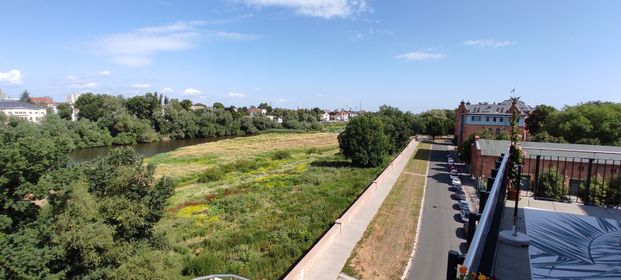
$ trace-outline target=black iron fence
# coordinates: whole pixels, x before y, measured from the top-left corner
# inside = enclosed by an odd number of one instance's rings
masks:
[[[534,198],[539,199],[573,202],[604,206],[621,206],[621,159],[606,159],[603,154],[598,158],[571,157],[536,155],[530,155],[524,157],[522,190],[530,192]]]

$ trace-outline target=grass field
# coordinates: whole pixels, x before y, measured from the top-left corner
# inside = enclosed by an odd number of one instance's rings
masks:
[[[164,217],[157,227],[157,231],[164,234],[173,246],[172,250],[181,255],[184,262],[184,274],[194,276],[218,273],[232,273],[253,279],[275,279],[283,275],[290,267],[355,199],[383,168],[355,168],[338,153],[337,132],[324,132],[319,133],[273,133],[250,137],[244,137],[187,147],[151,158],[146,161],[157,165],[157,176],[168,175],[177,181],[177,188]]]
[[[399,279],[406,265],[410,255],[416,233],[424,187],[425,177],[427,168],[430,144],[420,143],[413,157],[408,163],[377,213],[366,230],[363,236],[354,249],[343,270],[345,274],[361,279]]]

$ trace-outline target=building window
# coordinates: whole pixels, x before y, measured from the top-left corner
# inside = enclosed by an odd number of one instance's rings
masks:
[[[493,122],[496,122],[496,117],[493,117]]]
[[[486,117],[486,122],[489,122],[490,121],[490,117]]]
[[[475,116],[471,116],[471,121],[475,121]]]
[[[502,117],[500,117],[499,120],[499,122],[504,122],[504,118]]]

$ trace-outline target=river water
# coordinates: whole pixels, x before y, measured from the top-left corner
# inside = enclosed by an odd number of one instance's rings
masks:
[[[168,152],[183,147],[205,143],[213,142],[225,139],[230,139],[237,136],[233,136],[231,137],[216,137],[206,138],[182,139],[167,141],[160,141],[152,143],[140,143],[133,146],[137,152],[145,157],[150,157],[160,153]],[[111,150],[120,146],[107,146],[101,147],[79,149],[75,149],[69,153],[69,164],[73,164],[92,160],[98,157],[106,154]]]

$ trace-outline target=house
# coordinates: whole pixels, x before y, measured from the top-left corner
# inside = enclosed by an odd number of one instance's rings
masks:
[[[10,101],[2,100],[0,103],[0,112],[2,112],[8,116],[14,116],[26,120],[37,123],[41,122],[47,113],[47,108],[34,105],[33,104],[19,101]]]
[[[32,103],[43,107],[55,107],[56,104],[55,104],[54,100],[50,97],[44,96],[46,97],[32,97],[30,98]]]
[[[325,122],[329,122],[330,120],[330,112],[328,111],[324,111],[322,115],[321,116],[321,121]]]
[[[506,100],[499,103],[482,103],[474,104],[462,101],[459,106],[455,111],[455,136],[457,143],[461,143],[468,138],[471,134],[480,133],[486,129],[493,134],[498,135],[504,131],[511,133],[510,121],[512,114],[511,109],[513,100]],[[518,126],[522,140],[526,139],[528,132],[525,126],[525,121],[532,108],[520,100],[516,100],[516,106],[519,111],[519,115]]]
[[[272,121],[274,121],[274,119],[277,123],[282,124],[283,120],[281,117],[277,117],[273,115],[267,115],[266,117]]]
[[[341,122],[347,122],[349,119],[349,112],[348,112],[344,110],[340,110],[342,111],[337,111],[333,114],[331,119],[334,121]]]
[[[265,109],[255,108],[252,108],[248,109],[248,114],[253,117],[256,116],[263,115],[267,114],[267,110]]]

